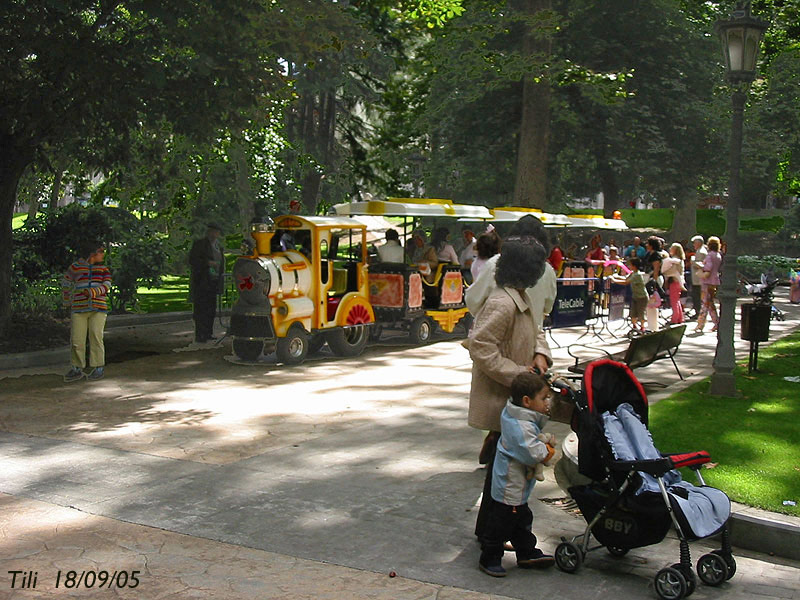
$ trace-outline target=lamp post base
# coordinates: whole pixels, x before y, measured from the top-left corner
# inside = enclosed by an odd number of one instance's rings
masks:
[[[711,378],[709,393],[714,396],[735,397],[738,395],[736,388],[736,381],[733,372],[715,372]]]

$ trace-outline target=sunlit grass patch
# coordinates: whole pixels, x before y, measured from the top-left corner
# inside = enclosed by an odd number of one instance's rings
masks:
[[[138,296],[137,308],[140,312],[151,313],[156,313],[180,311],[188,311],[193,308],[189,300],[189,278],[184,276],[164,276],[162,285],[157,288],[140,287],[137,292]]]
[[[736,398],[721,398],[708,395],[709,380],[702,381],[652,406],[650,416],[650,427],[656,444],[663,453],[708,450],[716,467],[702,470],[708,484],[723,490],[735,501],[767,510],[800,516],[799,506],[784,505],[784,501],[800,503],[800,388],[800,384],[783,378],[797,375],[800,362],[800,334],[793,334],[762,350],[759,359],[759,371],[748,375],[745,368],[737,368],[737,385],[740,395]]]

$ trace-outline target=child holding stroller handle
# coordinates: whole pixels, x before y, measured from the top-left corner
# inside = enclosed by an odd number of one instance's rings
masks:
[[[482,552],[479,561],[479,569],[490,576],[502,577],[507,574],[501,563],[505,541],[510,540],[517,556],[517,565],[521,568],[545,568],[554,565],[554,558],[536,548],[537,538],[531,531],[533,515],[527,503],[536,480],[531,475],[534,466],[552,458],[556,441],[553,436],[547,444],[539,437],[548,419],[551,389],[547,382],[541,375],[529,371],[515,376],[511,386],[511,396],[501,414],[501,433],[493,465],[491,496],[482,498],[482,504],[487,504],[487,517],[480,540]]]

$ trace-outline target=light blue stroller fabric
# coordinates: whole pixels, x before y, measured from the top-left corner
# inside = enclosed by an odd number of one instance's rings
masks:
[[[715,533],[723,526],[730,516],[730,502],[726,494],[718,489],[706,486],[696,486],[682,480],[681,474],[675,469],[666,473],[662,478],[675,507],[682,512],[690,526],[695,537],[703,538]],[[615,412],[605,412],[602,416],[606,435],[616,459],[625,461],[657,459],[662,457],[655,446],[649,431],[639,418],[630,404],[624,403],[618,406]],[[634,492],[638,495],[644,492],[661,493],[656,477],[639,471],[643,484]]]

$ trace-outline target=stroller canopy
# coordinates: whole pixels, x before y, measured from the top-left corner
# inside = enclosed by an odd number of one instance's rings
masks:
[[[624,403],[630,404],[646,426],[648,422],[648,403],[645,391],[628,366],[611,360],[604,359],[589,363],[583,377],[582,386],[586,399],[588,412],[595,418],[607,411],[615,411],[618,406]]]

